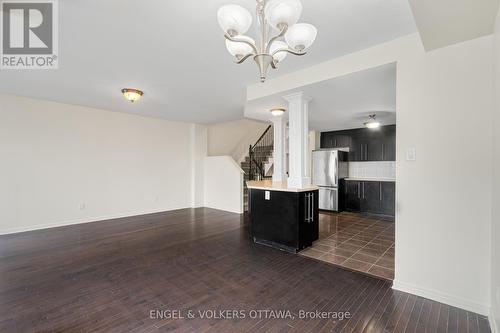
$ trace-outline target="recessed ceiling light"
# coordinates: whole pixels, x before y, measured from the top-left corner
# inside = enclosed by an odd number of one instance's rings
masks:
[[[376,114],[372,114],[374,115],[369,115],[369,121],[364,123],[364,126],[370,129],[375,129],[380,127],[381,125],[381,123],[380,122],[376,120]]]
[[[282,116],[286,111],[285,109],[281,108],[273,108],[275,109],[271,109],[270,111],[274,117],[275,116],[278,117],[278,116]]]
[[[139,100],[144,94],[141,90],[129,88],[125,88],[121,90],[122,93],[127,100],[133,103]]]

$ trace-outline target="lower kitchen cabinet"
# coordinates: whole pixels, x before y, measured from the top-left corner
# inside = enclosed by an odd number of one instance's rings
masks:
[[[360,198],[361,186],[361,182],[357,181],[346,181],[345,184],[345,206],[346,210],[359,211],[361,207],[360,206],[361,201]]]
[[[346,211],[362,212],[387,215],[391,216],[395,215],[395,182],[363,181],[355,181],[347,180],[345,187],[345,193]]]
[[[381,213],[382,204],[381,203],[381,182],[363,181],[361,185],[362,189],[361,201],[361,205],[362,211],[376,213]]]
[[[387,215],[394,216],[395,214],[395,202],[396,194],[395,183],[393,182],[381,182],[381,213]]]

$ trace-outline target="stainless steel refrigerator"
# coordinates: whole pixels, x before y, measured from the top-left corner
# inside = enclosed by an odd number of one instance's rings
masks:
[[[317,150],[313,151],[312,156],[313,184],[319,187],[319,210],[339,211],[339,189],[341,180],[348,177],[348,153],[337,149],[330,149],[326,150]]]

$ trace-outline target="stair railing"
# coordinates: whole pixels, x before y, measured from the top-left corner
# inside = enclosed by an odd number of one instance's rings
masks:
[[[268,159],[268,152],[273,149],[273,140],[274,138],[272,128],[270,124],[261,136],[254,145],[250,145],[249,150],[249,180],[260,180],[266,178],[265,173],[265,168],[264,164]]]

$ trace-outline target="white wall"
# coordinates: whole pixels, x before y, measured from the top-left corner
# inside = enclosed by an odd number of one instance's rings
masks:
[[[490,295],[490,233],[492,186],[492,131],[491,127],[493,86],[492,67],[492,38],[486,37],[425,53],[398,62],[397,92],[397,156],[396,271],[395,286],[400,289],[420,294],[484,314],[488,314]],[[416,147],[418,159],[414,162],[405,161],[406,149]]]
[[[191,159],[192,177],[191,196],[192,200],[191,207],[204,207],[204,177],[205,159],[207,155],[207,125],[191,124],[191,152],[192,154]]]
[[[204,164],[205,170],[205,183],[204,187],[205,193],[205,206],[211,208],[224,210],[241,214],[244,212],[243,201],[243,171],[230,156],[214,156],[212,157],[207,157]]]
[[[241,120],[208,125],[208,156],[232,156],[236,162],[240,162],[240,159],[248,153],[249,145],[254,144],[259,138],[270,124],[268,123],[246,119]]]
[[[192,166],[191,139],[192,124],[173,122],[39,100],[4,95],[0,96],[0,234],[96,220],[190,207],[192,203]]]
[[[490,324],[497,329],[493,332],[500,332],[500,204],[499,206],[500,198],[500,9],[499,9],[496,22],[494,41],[495,77],[495,99],[493,128],[494,138],[493,156],[494,160],[493,199],[492,226],[491,236],[492,252],[492,284],[491,295],[492,309],[490,317]]]
[[[490,299],[490,234],[492,198],[492,127],[493,74],[492,37],[486,37],[425,53],[418,35],[411,35],[268,81],[265,85],[248,86],[247,95],[251,99],[258,98],[369,68],[397,61],[397,177],[396,249],[396,271],[395,288],[484,314],[489,313]],[[406,150],[411,147],[417,147],[417,159],[414,163],[405,161]]]

